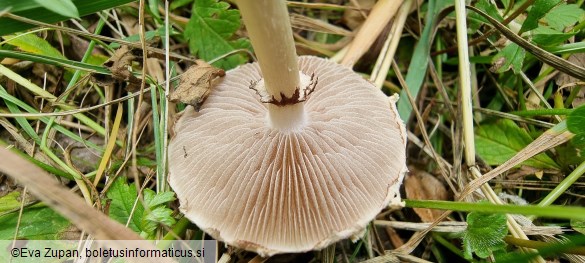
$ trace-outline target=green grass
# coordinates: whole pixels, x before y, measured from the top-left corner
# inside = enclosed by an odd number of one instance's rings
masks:
[[[473,1],[474,7],[464,7],[464,1],[426,0],[413,12],[406,12],[405,26],[389,36],[401,38],[394,57],[395,64],[378,67],[375,60],[390,62],[376,45],[352,68],[365,76],[386,77],[381,90],[390,96],[401,88],[398,109],[410,133],[407,162],[413,175],[422,173],[440,180],[430,189],[423,183],[414,184],[419,195],[404,196],[405,208],[383,209],[377,220],[419,222],[440,218],[469,224],[468,232],[430,233],[430,229],[418,232],[369,225],[366,237],[355,243],[345,240],[322,251],[299,255],[276,256],[285,260],[303,259],[326,262],[356,262],[406,258],[436,262],[468,261],[485,263],[490,255],[503,262],[557,260],[564,254],[579,254],[583,249],[585,210],[582,205],[585,194],[585,156],[585,128],[582,84],[584,61],[585,13],[582,1],[494,1]],[[52,12],[31,0],[10,1],[0,2],[0,116],[0,147],[7,148],[52,175],[90,204],[144,237],[160,240],[201,237],[205,234],[182,215],[168,185],[168,145],[173,133],[172,128],[184,106],[171,104],[166,98],[178,83],[168,79],[186,71],[196,58],[209,58],[228,69],[253,58],[243,25],[221,31],[213,23],[239,23],[240,17],[223,17],[234,12],[236,5],[214,6],[223,13],[211,14],[193,7],[194,1],[173,2],[175,10],[165,19],[164,1],[97,1],[65,0],[63,9]],[[24,190],[12,187],[10,181],[0,180],[0,203],[3,209],[0,215],[3,239],[21,239],[46,235],[41,228],[55,227],[58,237],[66,231],[70,223],[42,205],[31,205],[14,198]],[[290,3],[289,12],[357,32],[353,24],[360,24],[370,7],[352,7],[354,1],[344,0],[338,6],[314,1]],[[339,62],[352,39],[324,32],[322,28],[295,20],[293,24],[299,55],[316,54]],[[572,239],[570,243],[550,243],[546,247],[538,234],[525,240],[524,229],[517,220],[540,226],[572,228],[576,232],[553,235],[554,240]],[[469,232],[494,228],[505,232],[497,241],[508,245],[501,247],[475,240]],[[120,44],[133,47],[124,67],[116,68],[103,60],[113,57]],[[222,248],[220,256],[258,261],[254,253]],[[474,213],[505,214],[504,221],[496,223],[473,221]],[[140,3],[145,4],[143,14],[146,37],[139,35]],[[44,215],[51,220],[40,225],[35,215]],[[431,213],[420,208],[446,210],[452,213]],[[143,73],[143,54],[149,57],[147,70]],[[131,75],[144,83],[128,83]],[[34,226],[22,232],[16,230],[28,224]],[[442,197],[435,193],[435,188],[448,193]],[[141,51],[142,42],[147,42],[148,52]],[[201,21],[189,20],[193,11]],[[384,34],[379,40],[391,44]],[[76,9],[80,17],[72,21]],[[525,35],[516,34],[521,28]]]

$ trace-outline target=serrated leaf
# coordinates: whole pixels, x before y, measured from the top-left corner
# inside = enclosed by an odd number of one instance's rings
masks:
[[[163,224],[169,226],[171,226],[177,222],[172,216],[173,211],[168,208],[160,206],[155,208],[149,212],[144,215],[141,221],[141,228],[142,230],[140,234],[143,238],[148,239],[154,239],[156,230],[159,224]]]
[[[146,206],[152,209],[158,205],[166,203],[175,200],[174,193],[169,191],[156,194],[153,190],[149,189],[145,189],[143,192],[144,198],[144,202]]]
[[[77,8],[74,3],[70,0],[33,0],[37,3],[47,9],[58,14],[68,17],[73,18],[77,18],[79,17],[79,13]]]
[[[521,30],[520,28],[519,34],[524,32],[529,31],[538,27],[538,21],[542,18],[553,8],[561,2],[561,0],[536,0],[529,11],[526,19],[522,25]]]
[[[118,177],[113,183],[107,193],[107,197],[112,200],[109,207],[109,213],[110,217],[125,225],[132,214],[132,216],[128,225],[131,229],[138,233],[142,231],[140,227],[142,218],[144,213],[144,209],[141,202],[136,203],[137,195],[136,187],[134,184],[130,185],[127,184],[125,177]]]
[[[191,17],[185,29],[184,36],[188,39],[190,51],[206,61],[208,61],[226,54],[236,49],[250,49],[250,42],[244,39],[231,40],[234,34],[240,27],[240,15],[238,10],[233,9],[229,9],[230,5],[224,2],[219,2],[216,0],[196,0],[193,6]],[[235,54],[212,64],[223,69],[231,69],[247,61],[241,54]]]
[[[168,226],[171,226],[176,223],[175,219],[172,216],[173,211],[171,209],[164,207],[157,207],[157,208],[151,211],[145,218],[146,220],[150,221],[164,224]]]
[[[476,128],[475,135],[476,151],[479,156],[490,165],[500,165],[511,158],[533,141],[529,134],[523,129],[517,126],[513,121],[506,119],[502,119],[495,122],[480,125]],[[559,168],[555,161],[543,153],[541,153],[523,162],[522,164],[538,168],[555,169]]]
[[[532,31],[532,41],[541,46],[556,46],[564,42],[571,37],[577,34],[579,32],[567,32],[567,33],[560,31],[547,27],[542,26],[537,28]]]
[[[496,72],[501,73],[508,71],[511,67],[512,71],[517,74],[522,71],[523,62],[526,54],[526,51],[521,47],[514,43],[511,43],[505,47],[501,50],[498,53],[493,59],[494,67],[497,69]]]
[[[42,240],[61,239],[62,234],[66,232],[71,223],[53,210],[43,205],[37,205],[25,209],[20,220],[20,225],[18,231],[17,239],[31,239]],[[19,213],[15,212],[0,217],[0,239],[5,240],[9,240],[13,239],[17,223],[19,219]]]
[[[506,245],[503,239],[508,232],[506,223],[507,221],[505,214],[489,214],[472,212],[467,215],[467,228],[463,236],[463,242],[466,258],[471,259],[472,252],[481,258],[486,258],[493,252],[505,248]]]
[[[9,44],[15,46],[19,49],[23,51],[35,54],[43,55],[55,58],[66,59],[63,55],[48,42],[46,40],[39,37],[33,34],[26,33],[21,35],[12,35],[3,37],[7,42]]]
[[[544,16],[543,20],[548,23],[550,27],[557,30],[562,31],[568,26],[571,26],[580,21],[585,15],[585,11],[575,4],[566,5],[565,3],[554,8]]]

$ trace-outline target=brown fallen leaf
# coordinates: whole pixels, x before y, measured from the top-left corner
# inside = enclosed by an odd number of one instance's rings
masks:
[[[171,94],[169,98],[171,102],[181,102],[193,106],[197,112],[199,111],[206,98],[208,97],[213,87],[213,81],[218,78],[225,76],[225,71],[222,69],[216,68],[201,60],[197,60],[197,64],[192,66],[182,75],[180,84],[175,91]]]
[[[419,170],[413,167],[409,167],[410,172],[405,178],[404,182],[407,198],[415,200],[448,200],[448,194],[444,185],[436,178],[427,172]],[[445,211],[441,210],[419,208],[414,208],[415,213],[421,218],[422,222],[432,222],[441,215]]]
[[[142,55],[142,51],[125,46],[121,46],[120,48],[116,50],[112,57],[110,57],[103,65],[113,74],[110,76],[106,75],[94,74],[93,76],[95,81],[102,85],[106,85],[113,84],[117,80],[129,82],[132,85],[140,85],[141,80],[134,76],[130,70],[132,66],[132,62],[141,57]]]

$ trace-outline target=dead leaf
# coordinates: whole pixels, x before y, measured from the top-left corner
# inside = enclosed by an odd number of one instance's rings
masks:
[[[351,8],[346,9],[343,15],[343,21],[345,22],[346,26],[353,30],[357,28],[362,25],[366,18],[367,14],[366,9],[370,9],[374,6],[375,2],[374,0],[358,0],[354,1],[351,1],[347,4],[357,8],[358,9],[349,9]]]
[[[585,89],[582,88],[582,81],[576,78],[561,72],[556,79],[556,84],[560,87],[567,87],[570,89],[580,88],[579,92],[573,101],[572,106],[576,108],[585,103]],[[585,53],[577,53],[571,55],[568,59],[568,61],[580,66],[585,66]]]
[[[410,172],[406,177],[404,182],[407,198],[415,200],[448,200],[448,193],[443,183],[442,183],[436,178],[427,172],[419,170],[413,167],[409,167]],[[445,211],[441,210],[420,208],[414,208],[415,213],[421,218],[422,222],[432,222],[441,215]]]
[[[130,70],[134,61],[142,56],[142,51],[125,46],[121,46],[120,48],[116,50],[112,57],[111,57],[103,64],[112,74],[111,76],[95,74],[93,76],[95,81],[102,85],[108,85],[113,84],[116,80],[128,82],[133,85],[140,85],[141,80],[134,76]]]
[[[222,69],[216,68],[201,60],[197,60],[197,64],[190,67],[181,77],[181,82],[175,91],[171,94],[169,98],[171,102],[181,102],[193,106],[198,112],[205,100],[209,95],[213,87],[213,81],[218,78],[225,76],[225,71]]]

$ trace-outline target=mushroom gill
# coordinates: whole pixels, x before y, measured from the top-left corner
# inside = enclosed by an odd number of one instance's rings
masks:
[[[321,249],[331,243],[358,233],[395,197],[399,196],[398,188],[406,171],[405,158],[406,133],[395,107],[383,93],[350,69],[321,58],[305,56],[298,59],[302,85],[313,74],[318,80],[314,90],[304,103],[305,118],[303,127],[295,129],[276,129],[271,126],[267,106],[250,86],[263,78],[257,63],[244,65],[228,72],[215,88],[198,113],[189,106],[175,127],[176,135],[169,144],[170,184],[181,202],[181,210],[189,219],[218,240],[265,255]]]

